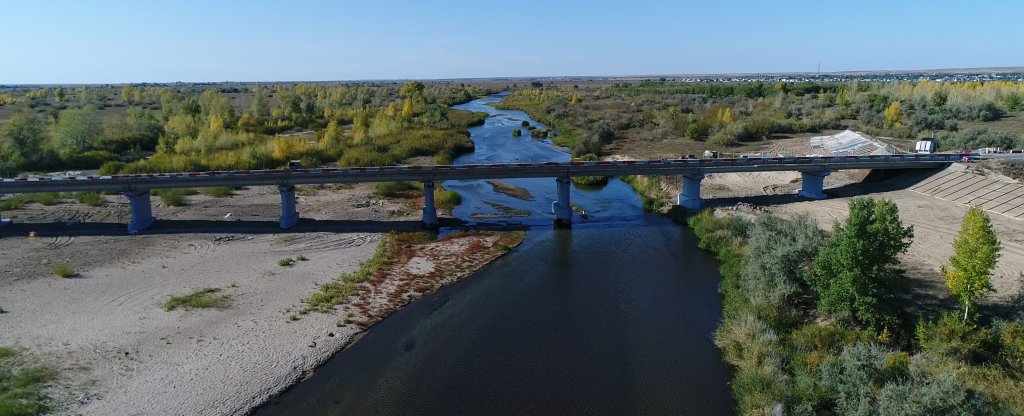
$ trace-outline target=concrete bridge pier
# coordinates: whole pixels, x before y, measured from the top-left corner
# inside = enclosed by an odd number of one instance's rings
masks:
[[[700,194],[701,181],[704,177],[704,173],[684,173],[682,176],[682,191],[677,198],[677,204],[681,207],[690,210],[700,210],[703,206],[703,201]]]
[[[438,219],[435,204],[435,184],[431,181],[424,181],[423,184],[424,190],[424,194],[423,223],[426,228],[431,229],[435,229],[439,227]]]
[[[295,189],[295,185],[279,185],[278,189],[281,195],[281,216],[279,222],[280,229],[291,229],[297,224],[299,217],[296,207]]]
[[[570,189],[571,179],[568,177],[556,177],[557,191],[557,200],[552,203],[552,210],[556,217],[555,222],[556,226],[567,227],[571,226],[573,214],[570,201]]]
[[[818,171],[807,171],[801,172],[802,176],[802,186],[798,194],[803,197],[816,200],[826,199],[827,195],[823,193],[824,183],[824,178],[830,174],[830,172],[826,170],[822,170]]]
[[[130,201],[131,218],[128,227],[129,234],[139,234],[150,226],[156,219],[152,214],[151,203],[150,190],[142,190],[138,191],[127,191],[123,193]]]

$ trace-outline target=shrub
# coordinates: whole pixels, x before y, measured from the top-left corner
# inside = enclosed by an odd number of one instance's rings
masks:
[[[74,271],[72,267],[65,263],[59,263],[53,267],[53,271],[56,276],[63,278],[69,278],[78,276],[78,273]]]
[[[169,311],[179,308],[179,307],[188,310],[200,308],[225,308],[229,306],[230,300],[228,295],[217,294],[223,290],[219,288],[201,288],[187,295],[181,296],[172,296],[163,304],[164,310]]]
[[[301,255],[296,256],[295,259],[297,261],[308,261],[308,258],[303,255],[299,254]]]
[[[119,173],[126,167],[126,163],[119,161],[107,161],[99,168],[98,173],[101,175],[114,175]]]
[[[971,415],[988,413],[988,405],[957,382],[955,374],[950,372],[935,374],[925,371],[921,357],[906,358],[905,354],[889,351],[876,345],[855,345],[844,349],[841,354],[824,365],[820,374],[822,385],[828,389],[835,402],[835,411],[839,414],[924,415],[940,414],[947,415]]]
[[[734,124],[721,129],[720,129],[711,135],[707,142],[712,145],[726,147],[739,145],[740,142],[739,137],[742,132],[741,126]]]
[[[923,350],[941,355],[953,357],[966,361],[978,363],[990,360],[999,352],[997,336],[987,328],[980,328],[970,322],[963,322],[956,312],[944,313],[935,323],[924,321],[919,322],[915,331],[918,343]]]
[[[941,135],[938,142],[939,148],[944,151],[950,150],[975,149],[989,147],[998,147],[1004,149],[1014,149],[1022,147],[1022,143],[1019,137],[1010,133],[999,131],[995,131],[983,128],[981,129],[968,129],[958,133],[952,133]]]
[[[277,262],[278,265],[282,267],[289,267],[294,265],[295,264],[295,260],[291,258],[285,258],[287,259],[282,259]]]
[[[767,318],[771,314],[774,319],[768,319],[777,324],[782,315],[786,315],[790,298],[800,291],[800,284],[812,270],[809,267],[825,239],[816,222],[807,215],[802,215],[789,222],[769,215],[758,217],[750,229],[747,241],[747,254],[740,287],[753,306],[763,311],[760,317]]]
[[[1007,366],[1019,372],[1024,372],[1024,324],[1017,322],[998,321],[994,323],[993,328],[999,338],[1000,347],[999,350],[999,357]]]
[[[523,134],[522,133],[521,129],[514,129],[511,134],[512,134],[513,137],[519,137]]]

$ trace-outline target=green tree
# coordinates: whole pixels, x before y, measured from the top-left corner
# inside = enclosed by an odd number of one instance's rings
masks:
[[[91,148],[102,133],[101,117],[98,111],[90,106],[80,109],[72,109],[60,111],[53,133],[57,143],[57,152],[64,160]]]
[[[418,81],[409,81],[404,84],[400,89],[400,95],[407,98],[416,97],[421,95],[425,89],[425,85]]]
[[[815,273],[809,276],[808,282],[817,294],[819,309],[841,318],[854,320],[869,327],[882,328],[895,325],[897,321],[895,304],[898,297],[905,292],[905,271],[899,267],[899,255],[907,251],[913,237],[913,226],[903,227],[896,204],[892,201],[867,198],[856,198],[849,203],[849,215],[843,225],[836,222],[833,228],[833,235],[825,244],[815,261]]]
[[[39,119],[22,111],[17,111],[0,127],[0,138],[5,148],[4,150],[10,153],[12,158],[29,163],[37,161],[41,154],[41,146],[43,139],[43,125]]]
[[[990,281],[991,273],[1000,256],[1000,243],[991,224],[990,219],[979,207],[975,206],[968,209],[963,221],[961,230],[953,245],[955,254],[950,258],[949,266],[943,266],[942,273],[951,292],[957,296],[964,310],[963,319],[966,323],[972,307],[993,289]]]
[[[270,117],[271,113],[270,105],[266,89],[258,87],[253,90],[253,100],[249,108],[249,113],[255,117],[265,118]]]
[[[57,103],[63,103],[66,98],[66,94],[65,90],[61,87],[57,87],[54,91],[54,96]]]

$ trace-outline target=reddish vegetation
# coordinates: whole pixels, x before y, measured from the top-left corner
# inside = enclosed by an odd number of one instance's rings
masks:
[[[413,242],[414,238],[393,240],[389,248],[389,263],[359,286],[358,293],[350,304],[354,317],[350,320],[356,325],[367,327],[385,318],[410,302],[436,290],[442,286],[467,275],[504,254],[522,242],[523,232],[504,233],[478,232],[474,233],[455,233],[439,240],[423,243]]]

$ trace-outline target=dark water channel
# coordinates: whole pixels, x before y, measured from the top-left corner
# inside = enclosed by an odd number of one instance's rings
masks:
[[[483,181],[449,181],[443,186],[461,192],[464,202],[454,213],[461,218],[479,222],[526,224],[531,227],[522,246],[479,272],[412,304],[370,329],[362,340],[333,358],[314,375],[256,413],[261,414],[310,415],[511,415],[585,414],[628,415],[731,414],[733,405],[727,384],[727,369],[710,339],[721,311],[716,260],[698,249],[691,233],[666,219],[643,212],[640,200],[627,185],[615,179],[599,190],[572,189],[572,201],[588,212],[588,220],[576,223],[572,230],[553,229],[550,205],[555,197],[555,179],[505,180],[530,191],[532,202],[496,193]],[[471,129],[477,150],[456,160],[460,164],[526,161],[568,160],[568,155],[539,140],[511,135],[524,119],[535,124],[523,112],[498,110],[483,104],[499,100],[493,96],[457,107],[492,113],[485,125]],[[523,217],[474,219],[473,214],[502,212],[497,206],[512,207]]]

